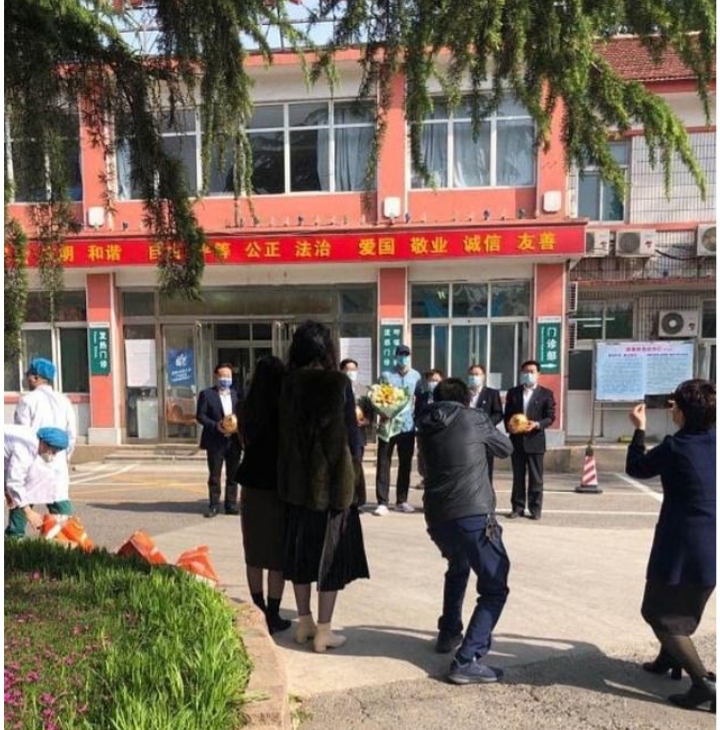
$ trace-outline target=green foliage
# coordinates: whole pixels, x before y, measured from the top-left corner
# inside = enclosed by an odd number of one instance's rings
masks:
[[[167,566],[150,566],[142,561],[121,559],[104,551],[82,553],[39,540],[5,541],[5,586],[6,668],[13,663],[14,689],[12,711],[24,728],[46,727],[49,712],[65,730],[85,730],[92,727],[122,730],[152,730],[171,727],[180,730],[229,730],[240,726],[243,695],[251,668],[234,625],[234,614],[222,595],[186,573]],[[32,683],[24,682],[28,675],[37,675]]]

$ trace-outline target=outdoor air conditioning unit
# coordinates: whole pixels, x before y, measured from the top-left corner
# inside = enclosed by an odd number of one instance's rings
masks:
[[[624,230],[616,232],[616,255],[623,257],[647,257],[652,256],[655,252],[657,233],[655,230],[640,230]]]
[[[600,257],[607,256],[609,252],[611,232],[607,229],[586,230],[585,241],[585,254],[589,257]]]
[[[697,310],[662,310],[659,312],[658,327],[658,336],[669,338],[692,338],[697,337],[699,330],[699,314]]]
[[[697,231],[697,236],[696,240],[697,246],[697,256],[716,256],[716,227],[715,223],[710,225],[699,225]]]

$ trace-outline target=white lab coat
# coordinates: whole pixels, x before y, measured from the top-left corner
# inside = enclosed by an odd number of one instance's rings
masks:
[[[4,425],[4,481],[5,491],[12,499],[16,508],[36,504],[48,504],[58,501],[58,475],[52,465],[45,462],[38,454],[39,441],[35,432],[31,427],[19,425]]]
[[[14,418],[15,423],[31,427],[35,432],[44,427],[55,427],[67,431],[69,440],[68,449],[57,453],[52,465],[57,474],[58,482],[57,501],[69,500],[69,460],[75,447],[77,436],[77,420],[75,411],[69,399],[62,394],[57,392],[49,385],[43,384],[22,396],[16,407]]]

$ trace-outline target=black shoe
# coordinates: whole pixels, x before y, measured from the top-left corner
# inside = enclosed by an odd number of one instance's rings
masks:
[[[534,513],[532,512],[527,515],[528,519],[537,521],[541,519],[541,514],[536,512]]]
[[[680,680],[682,676],[682,668],[676,661],[665,652],[661,650],[657,657],[651,662],[646,662],[642,664],[642,669],[648,672],[659,675],[663,675],[670,671],[670,677],[674,680]]]
[[[266,612],[266,621],[269,633],[272,634],[286,630],[291,626],[292,622],[289,620],[283,618],[277,613],[272,613]]]
[[[229,506],[230,507],[225,507],[225,514],[228,515],[239,515],[240,511],[237,507]]]
[[[204,518],[212,518],[216,517],[219,513],[220,509],[218,505],[211,505],[204,513]]]
[[[686,693],[672,695],[667,699],[674,705],[687,709],[696,709],[707,704],[709,705],[709,711],[714,714],[716,713],[716,684],[708,676],[702,680],[702,684],[693,684]]]
[[[441,629],[438,634],[435,647],[435,652],[445,654],[450,653],[459,646],[463,638],[463,634],[460,632],[453,634],[447,631]]]
[[[499,681],[503,675],[502,670],[489,667],[475,660],[466,664],[460,664],[456,658],[452,663],[448,678],[451,683],[464,685],[469,684],[492,683]]]
[[[509,513],[508,512],[507,518],[510,519],[515,519],[523,516],[524,512],[524,511],[521,510],[519,511],[514,510]]]

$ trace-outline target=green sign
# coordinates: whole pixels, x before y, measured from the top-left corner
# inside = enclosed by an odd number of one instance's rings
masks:
[[[540,364],[542,372],[548,374],[559,374],[562,355],[562,321],[559,317],[556,321],[538,321],[537,325],[536,350],[536,358]]]
[[[110,347],[109,328],[105,327],[90,327],[89,333],[90,375],[110,375]]]
[[[395,351],[397,347],[403,343],[403,324],[390,324],[381,322],[380,327],[380,373],[393,369],[395,362]]]

